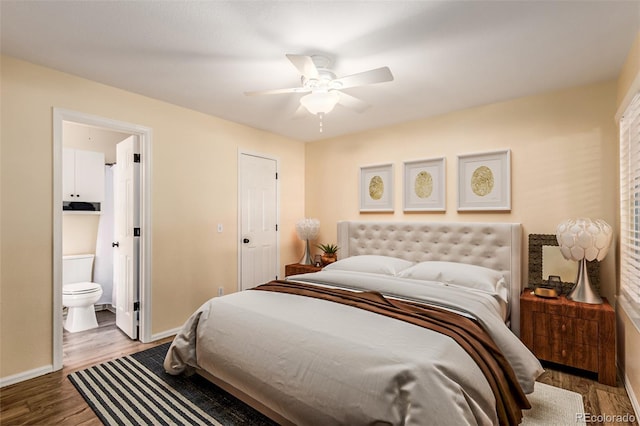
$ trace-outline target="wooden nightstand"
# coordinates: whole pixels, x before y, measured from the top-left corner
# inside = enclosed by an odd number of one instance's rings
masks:
[[[573,302],[562,296],[556,299],[547,299],[535,296],[527,288],[520,297],[521,321],[521,341],[540,359],[597,373],[599,382],[611,386],[616,386],[615,347],[615,312],[604,297],[604,303],[598,305]]]
[[[294,264],[289,264],[285,266],[285,277],[287,276],[315,272],[320,271],[323,267],[317,267],[313,265],[305,265],[296,263]]]

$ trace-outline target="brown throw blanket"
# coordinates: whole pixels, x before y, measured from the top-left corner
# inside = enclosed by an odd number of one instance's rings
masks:
[[[468,318],[443,309],[412,302],[385,298],[382,294],[373,291],[357,292],[278,280],[254,287],[255,290],[270,291],[293,294],[336,302],[383,315],[436,331],[452,338],[473,358],[484,374],[495,396],[498,419],[501,425],[518,425],[522,419],[522,409],[532,408],[518,382],[512,367],[491,338],[478,323]]]

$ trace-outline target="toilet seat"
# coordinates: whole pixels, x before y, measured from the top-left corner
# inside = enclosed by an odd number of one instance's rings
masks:
[[[75,283],[63,285],[63,295],[80,295],[94,293],[102,290],[100,284],[89,282],[81,282],[79,283]]]

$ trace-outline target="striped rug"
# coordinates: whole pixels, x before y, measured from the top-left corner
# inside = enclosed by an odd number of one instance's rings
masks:
[[[162,365],[169,343],[70,374],[68,377],[100,419],[106,425],[232,425],[273,426],[277,424],[200,376],[172,376],[165,373]],[[532,410],[524,410],[523,426],[540,426],[570,424],[584,424],[584,409],[582,395],[536,382],[535,392],[528,397],[533,406]]]
[[[139,353],[117,359],[70,374],[69,379],[105,425],[275,425],[272,421],[216,386],[198,376],[186,377],[169,375],[163,372],[162,361],[169,345],[165,344]]]

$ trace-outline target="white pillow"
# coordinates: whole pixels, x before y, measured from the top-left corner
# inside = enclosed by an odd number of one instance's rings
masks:
[[[373,273],[389,275],[395,275],[414,264],[414,262],[392,257],[377,255],[358,255],[339,260],[324,267],[325,270],[340,270],[358,272]]]
[[[480,290],[501,295],[506,289],[506,283],[502,274],[498,271],[480,266],[462,263],[438,261],[428,261],[419,263],[400,272],[397,277],[421,280],[435,281],[458,286],[474,288]]]

